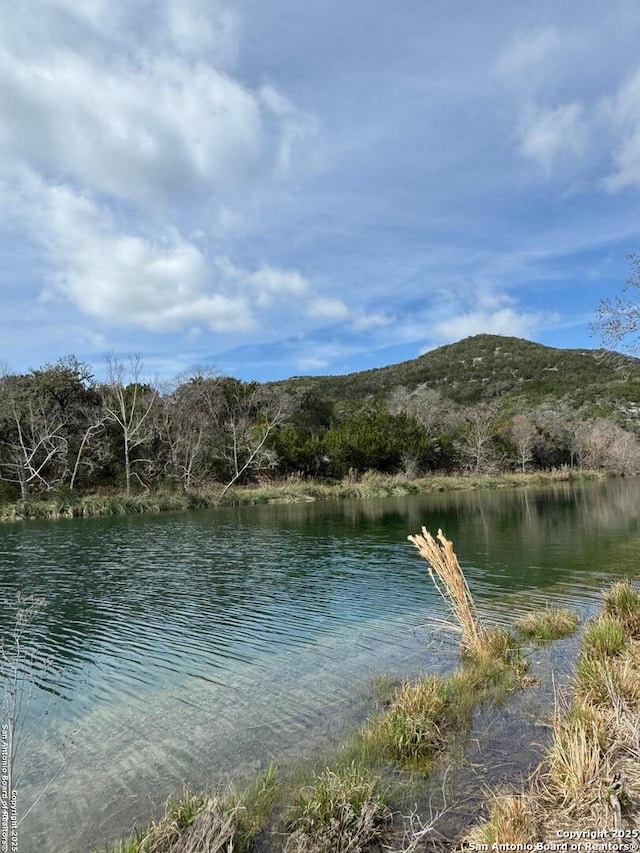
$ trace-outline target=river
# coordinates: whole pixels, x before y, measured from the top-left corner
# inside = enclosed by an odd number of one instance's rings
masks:
[[[631,478],[512,490],[450,493],[330,503],[289,504],[176,514],[18,523],[0,527],[0,589],[6,612],[18,591],[45,597],[47,604],[32,626],[30,639],[49,662],[38,668],[18,757],[18,812],[25,816],[20,827],[20,853],[82,853],[147,823],[152,803],[161,804],[186,781],[193,789],[219,780],[249,776],[275,758],[280,761],[330,746],[348,726],[358,723],[369,713],[371,677],[382,672],[400,676],[454,667],[457,636],[440,625],[446,612],[406,534],[441,527],[453,541],[481,614],[502,625],[547,602],[576,606],[585,616],[594,610],[603,583],[636,573],[640,562],[640,481]]]

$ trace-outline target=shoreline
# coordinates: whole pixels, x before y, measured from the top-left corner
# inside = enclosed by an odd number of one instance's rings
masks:
[[[258,485],[233,488],[223,495],[220,490],[212,489],[197,491],[186,494],[165,490],[128,496],[123,493],[90,494],[84,496],[66,495],[45,499],[17,501],[0,505],[0,522],[16,522],[30,520],[46,520],[187,511],[226,507],[390,497],[453,491],[466,491],[514,488],[563,482],[576,482],[609,479],[612,475],[605,472],[573,469],[542,472],[464,475],[437,475],[408,479],[400,475],[390,475],[368,472],[360,477],[331,483],[314,480],[295,479]]]

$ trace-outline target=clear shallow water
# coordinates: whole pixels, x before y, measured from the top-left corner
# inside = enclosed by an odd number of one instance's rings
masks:
[[[453,666],[456,641],[436,626],[444,608],[426,577],[424,563],[405,537],[425,525],[434,532],[440,525],[454,542],[480,610],[501,624],[546,601],[572,604],[587,612],[594,608],[603,581],[636,573],[640,562],[640,483],[632,479],[514,491],[457,493],[341,503],[281,505],[188,514],[30,523],[0,528],[0,593],[10,601],[18,590],[45,596],[49,602],[35,629],[36,640],[60,671],[45,678],[52,693],[40,691],[29,710],[36,727],[21,753],[20,812],[40,797],[20,828],[20,853],[84,851],[148,819],[150,798],[159,804],[185,780],[194,786],[255,771],[271,760],[325,745],[351,721],[360,721],[367,712],[366,685],[371,676],[384,670],[398,675]]]

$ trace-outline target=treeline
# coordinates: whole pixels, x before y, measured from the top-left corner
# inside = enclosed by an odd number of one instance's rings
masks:
[[[412,477],[428,472],[486,472],[545,469],[567,465],[625,473],[640,470],[640,442],[630,423],[591,415],[566,401],[550,398],[531,406],[522,398],[492,399],[465,406],[446,398],[441,391],[421,385],[411,390],[398,386],[383,400],[329,401],[314,391],[245,382],[204,372],[162,385],[142,381],[142,363],[135,357],[126,362],[109,357],[105,382],[97,382],[87,365],[70,356],[23,375],[5,373],[0,379],[0,495],[5,501],[67,490],[82,493],[103,488],[142,491],[169,487],[186,492],[218,484],[225,492],[232,484],[267,476],[295,475],[332,479],[358,475],[369,470]]]

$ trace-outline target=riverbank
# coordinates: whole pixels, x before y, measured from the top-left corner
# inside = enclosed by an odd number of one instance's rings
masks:
[[[108,493],[79,496],[69,494],[43,499],[11,502],[0,505],[0,521],[8,522],[35,519],[53,519],[187,511],[221,507],[370,498],[465,490],[504,489],[564,482],[604,479],[612,475],[603,472],[572,469],[562,469],[542,472],[465,475],[438,475],[409,479],[400,475],[392,476],[370,471],[360,477],[333,483],[315,480],[291,478],[284,481],[267,482],[257,486],[232,488],[223,494],[222,487],[185,493],[162,491],[133,495],[121,493]]]
[[[563,849],[552,844],[569,843],[564,849],[583,850],[637,850],[640,845],[640,746],[638,735],[640,720],[640,591],[628,581],[619,581],[605,591],[600,612],[585,628],[570,689],[559,696],[551,722],[551,738],[542,760],[524,788],[496,791],[491,798],[489,815],[466,836],[465,843],[468,849],[490,849],[494,843],[513,845],[510,849],[533,849],[539,844],[544,849]]]

